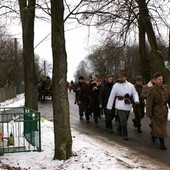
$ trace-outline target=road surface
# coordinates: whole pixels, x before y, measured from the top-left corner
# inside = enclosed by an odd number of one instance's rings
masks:
[[[77,105],[74,104],[74,93],[70,92],[72,93],[68,93],[69,98],[70,112],[70,119],[71,127],[74,128],[82,133],[97,139],[101,140],[101,142],[111,142],[113,141],[129,149],[130,150],[134,150],[138,152],[139,154],[146,155],[151,158],[155,160],[168,166],[170,166],[170,139],[169,137],[165,139],[165,142],[168,149],[166,151],[159,149],[159,141],[158,141],[154,144],[152,143],[150,135],[149,119],[146,117],[143,118],[142,123],[142,129],[143,133],[137,133],[137,131],[133,126],[132,120],[134,115],[131,113],[129,118],[128,125],[128,129],[129,139],[128,141],[124,141],[122,136],[119,136],[116,130],[116,123],[113,119],[113,129],[114,133],[110,134],[106,131],[105,127],[104,114],[99,120],[99,127],[96,127],[94,123],[92,117],[91,119],[91,123],[89,124],[86,123],[85,119],[81,121],[79,120],[78,109]],[[53,118],[52,103],[50,99],[47,99],[44,103],[39,102],[39,110],[44,118],[45,118],[50,121],[53,121]],[[170,136],[170,122],[168,122],[168,127],[167,129]]]

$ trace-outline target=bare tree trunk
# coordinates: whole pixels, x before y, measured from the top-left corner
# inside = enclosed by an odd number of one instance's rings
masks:
[[[22,31],[23,31],[22,35],[23,39],[23,55],[24,73],[25,93],[25,106],[36,110],[38,109],[37,90],[37,84],[36,73],[34,55],[34,28],[35,8],[35,0],[18,0],[20,9],[20,14],[22,26]]]
[[[169,30],[169,42],[168,55],[168,65],[170,65],[170,28]],[[170,70],[168,70],[168,85],[170,88]]]
[[[167,81],[167,74],[164,63],[163,57],[160,52],[158,48],[156,39],[155,35],[150,18],[147,6],[146,0],[136,0],[136,1],[138,4],[140,12],[140,16],[144,25],[145,29],[148,39],[148,40],[150,44],[153,56],[151,61],[153,65],[152,69],[151,67],[153,73],[157,72],[158,71],[162,73],[166,78]]]
[[[150,69],[149,60],[146,50],[145,32],[145,30],[142,20],[140,16],[140,12],[139,14],[139,18],[138,22],[139,28],[139,52],[141,67],[141,72],[143,79],[145,82],[146,84],[149,80],[150,82],[150,74],[147,73],[150,73]]]
[[[51,0],[51,8],[52,30],[52,42],[53,64],[53,75],[52,79],[53,85],[53,106],[54,128],[54,132],[55,152],[54,159],[64,160],[69,158],[72,154],[72,142],[70,126],[69,109],[68,97],[67,88],[67,56],[65,46],[64,25],[64,21],[63,17],[64,13],[64,9],[63,0]]]
[[[168,55],[168,61],[170,65],[170,28],[169,31],[169,42]]]

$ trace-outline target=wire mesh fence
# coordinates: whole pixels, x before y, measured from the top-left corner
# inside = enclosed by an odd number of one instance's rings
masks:
[[[10,107],[6,108],[0,108],[0,153],[24,152],[31,151],[41,151],[41,129],[40,112],[24,107],[8,108]]]

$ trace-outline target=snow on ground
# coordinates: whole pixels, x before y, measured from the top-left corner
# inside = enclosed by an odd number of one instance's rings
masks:
[[[1,158],[0,162],[4,164],[10,165],[10,167],[14,167],[19,169],[40,170],[44,169],[51,170],[82,170],[80,169],[87,170],[116,170],[135,169],[139,170],[144,169],[150,169],[148,170],[157,169],[168,169],[164,164],[158,163],[152,159],[144,155],[140,155],[136,152],[124,147],[113,141],[108,141],[102,138],[103,143],[101,143],[101,137],[95,139],[81,133],[75,129],[71,129],[72,133],[73,147],[73,155],[70,159],[63,161],[53,160],[54,152],[54,144],[53,123],[47,120],[43,120],[41,124],[42,140],[42,152],[28,152],[16,153],[4,154]],[[23,106],[24,102],[24,94],[16,97],[17,98],[1,103],[1,107],[16,107]]]
[[[24,96],[24,94],[19,94],[21,95],[16,95],[18,96],[12,99],[8,100],[7,100],[4,102],[0,103],[0,106],[1,108],[6,107],[18,107],[23,106],[25,101]]]

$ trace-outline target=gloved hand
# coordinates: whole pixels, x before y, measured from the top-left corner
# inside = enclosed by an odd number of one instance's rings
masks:
[[[123,100],[125,98],[122,96],[117,96],[118,100]]]

